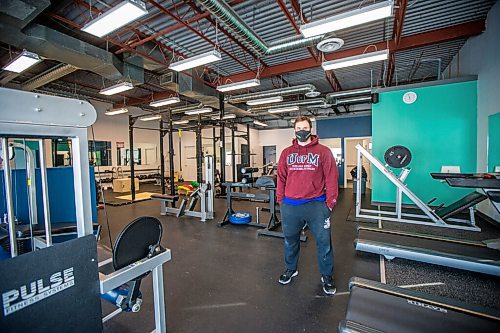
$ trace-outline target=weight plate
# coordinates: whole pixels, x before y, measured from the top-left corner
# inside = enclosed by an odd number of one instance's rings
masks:
[[[384,157],[386,164],[392,167],[397,168],[402,168],[407,166],[411,161],[412,156],[410,150],[403,146],[394,146],[390,148],[385,152]]]

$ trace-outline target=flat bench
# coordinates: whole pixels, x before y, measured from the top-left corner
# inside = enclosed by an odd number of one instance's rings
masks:
[[[179,195],[160,194],[155,193],[150,196],[151,199],[167,202],[174,202],[178,200],[179,199]]]

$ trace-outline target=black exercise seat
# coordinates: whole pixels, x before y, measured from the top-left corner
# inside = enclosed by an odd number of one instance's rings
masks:
[[[179,199],[179,195],[175,195],[163,194],[155,193],[150,196],[151,199],[166,201],[169,202],[174,202],[178,200]]]
[[[444,220],[465,210],[479,203],[488,198],[486,195],[477,192],[473,192],[448,206],[437,209],[435,213]]]
[[[56,223],[51,223],[51,234],[54,235],[70,233],[77,233],[77,227],[76,222],[60,222]],[[21,238],[31,237],[30,226],[29,224],[20,224],[16,226],[16,237]],[[45,236],[45,226],[43,223],[39,223],[32,226],[33,236]],[[93,229],[95,233],[98,229],[99,225],[98,223],[93,223]]]

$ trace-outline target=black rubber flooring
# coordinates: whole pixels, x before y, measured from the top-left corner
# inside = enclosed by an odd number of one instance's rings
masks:
[[[335,253],[335,281],[338,293],[333,297],[324,297],[319,279],[313,235],[308,234],[308,241],[301,244],[301,256],[299,264],[299,274],[290,285],[283,286],[276,282],[284,267],[283,262],[282,239],[255,235],[258,229],[254,227],[228,225],[221,228],[217,226],[226,211],[225,199],[215,199],[216,219],[205,223],[190,217],[160,217],[158,202],[149,200],[119,207],[108,207],[107,211],[113,240],[126,224],[136,217],[146,215],[159,217],[165,227],[162,245],[172,250],[172,260],[164,265],[165,294],[168,332],[336,332],[340,320],[344,319],[348,300],[348,280],[354,276],[380,281],[380,256],[366,253],[356,253],[353,244],[359,223],[347,221],[349,213],[354,204],[353,190],[347,189],[340,192],[339,202],[332,215],[332,234]],[[480,305],[500,308],[500,280],[494,277],[433,265],[419,263],[402,259],[395,259],[384,263],[387,283],[416,289]],[[143,283],[142,290],[144,301],[141,312],[121,314],[104,324],[104,332],[151,332],[154,328],[154,317],[152,301],[151,278],[147,277]],[[415,232],[426,232],[475,240],[486,239],[498,232],[478,221],[485,233],[453,232],[449,235],[441,228],[416,228],[410,225],[392,224],[383,226]],[[265,202],[234,201],[233,206],[234,210],[255,213],[255,207],[267,207]],[[99,210],[99,221],[104,225],[100,244],[109,246],[104,212]],[[115,309],[103,302],[104,315]],[[268,213],[260,211],[261,224],[267,221]],[[362,225],[374,227],[372,223]],[[427,285],[413,287],[418,284]],[[368,194],[364,200],[369,200]]]
[[[158,201],[146,201],[118,207],[108,206],[107,213],[113,240],[122,228],[135,217],[146,215],[159,217],[164,226],[163,246],[172,249],[172,260],[164,265],[165,294],[168,332],[336,332],[339,321],[344,318],[348,299],[348,280],[354,275],[376,280],[380,280],[378,258],[363,254],[356,255],[353,244],[356,233],[356,224],[345,222],[351,205],[351,194],[341,193],[340,199],[332,217],[332,231],[335,254],[335,281],[338,293],[333,297],[326,297],[322,292],[315,251],[314,239],[311,235],[306,243],[302,243],[298,275],[290,285],[282,286],[276,281],[284,268],[283,260],[282,239],[256,235],[257,227],[227,225],[221,228],[216,225],[222,218],[225,211],[225,199],[216,199],[216,219],[205,223],[190,217],[160,217]],[[142,285],[144,303],[140,312],[121,314],[104,324],[105,332],[148,332],[154,329],[154,316],[152,302],[151,277],[147,277]],[[259,202],[237,201],[232,206],[237,210],[255,212],[255,206],[266,207],[265,203]],[[102,245],[109,245],[104,212],[99,210],[99,220],[103,225],[101,240]],[[103,302],[103,314],[110,313],[115,308]],[[268,213],[261,211],[261,222],[266,220]]]

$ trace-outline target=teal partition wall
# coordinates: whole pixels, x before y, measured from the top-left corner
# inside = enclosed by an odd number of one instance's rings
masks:
[[[488,172],[493,172],[496,166],[500,166],[500,112],[489,116],[488,119]]]
[[[430,175],[431,172],[440,172],[442,166],[460,166],[462,172],[476,172],[477,132],[477,81],[468,81],[464,82],[417,87],[381,92],[379,96],[379,103],[373,105],[372,112],[372,128],[373,154],[382,161],[384,153],[390,146],[401,145],[408,147],[412,153],[411,171],[406,182],[410,189],[423,200],[427,201],[435,197],[439,199],[434,204],[449,204],[472,190],[466,189],[450,188],[447,184],[433,179]],[[372,201],[384,203],[395,203],[395,187],[377,169],[373,168],[373,178]],[[403,95],[410,90],[418,94],[415,102],[411,104],[404,104]],[[405,196],[404,203],[412,203]]]

